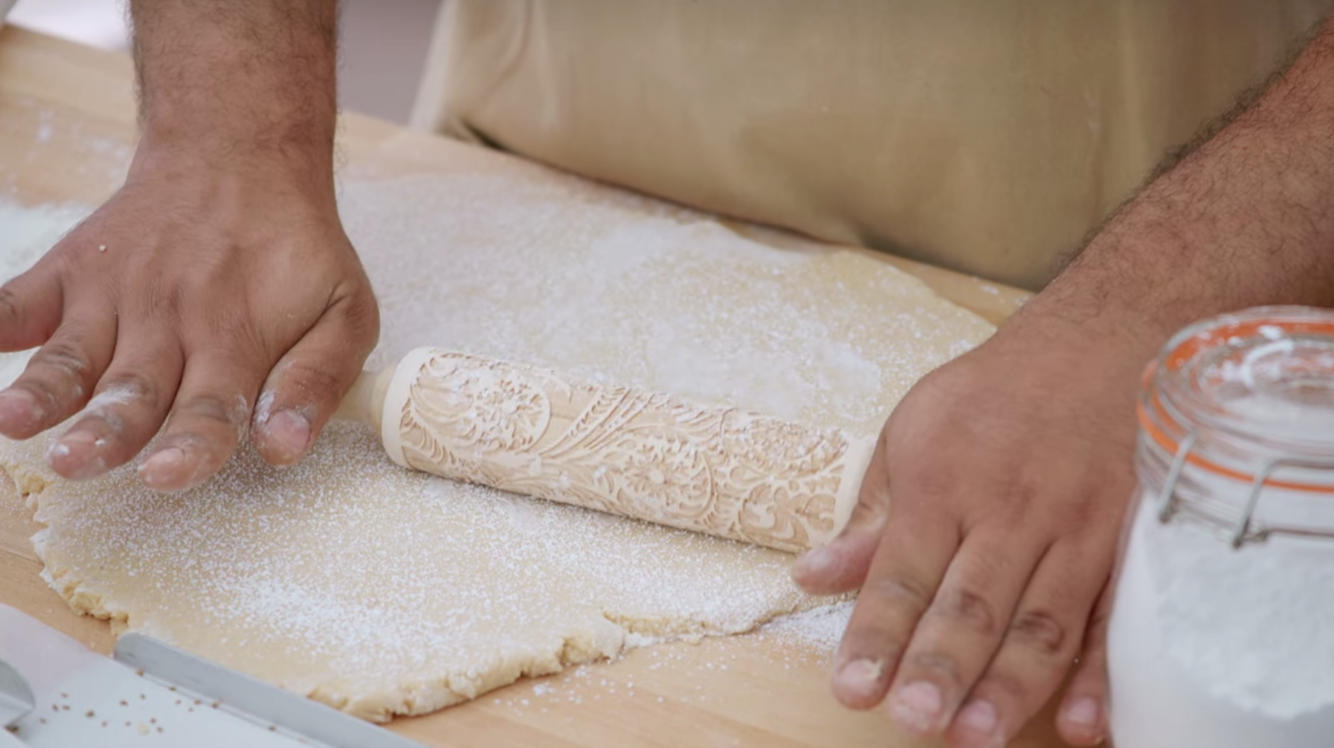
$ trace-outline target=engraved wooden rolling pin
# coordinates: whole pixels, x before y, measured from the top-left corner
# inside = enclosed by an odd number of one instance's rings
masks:
[[[836,429],[818,429],[733,408],[695,404],[670,395],[569,380],[547,370],[511,364],[438,349],[416,349],[391,370],[362,375],[339,409],[339,417],[358,419],[378,430],[389,456],[398,464],[449,478],[797,553],[829,541],[847,522],[876,440],[854,437]]]

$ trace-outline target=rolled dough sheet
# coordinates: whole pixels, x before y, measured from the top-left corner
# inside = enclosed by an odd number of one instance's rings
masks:
[[[409,473],[391,464],[372,437],[355,424],[332,426],[300,467],[275,471],[244,450],[213,483],[182,495],[155,495],[139,486],[129,468],[81,485],[58,480],[41,466],[49,436],[0,448],[4,465],[31,496],[44,529],[34,540],[50,583],[75,609],[142,632],[371,720],[423,713],[471,698],[528,674],[548,673],[658,639],[744,632],[775,616],[821,603],[798,592],[787,579],[790,556]],[[700,214],[529,166],[492,170],[482,163],[450,175],[345,181],[340,194],[347,230],[360,249],[383,305],[383,337],[371,365],[384,365],[417,345],[437,345],[761,412],[873,434],[914,380],[989,336],[991,325],[937,297],[917,280],[852,252],[823,250],[777,234],[733,228]],[[37,248],[10,247],[5,256],[25,265]]]

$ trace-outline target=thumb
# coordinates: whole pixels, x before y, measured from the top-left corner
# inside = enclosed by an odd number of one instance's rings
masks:
[[[860,488],[857,501],[843,530],[827,545],[810,551],[798,558],[791,570],[792,578],[800,588],[811,594],[825,595],[838,594],[858,588],[865,578],[882,534],[889,508],[889,479],[887,467],[885,434],[882,430]]]

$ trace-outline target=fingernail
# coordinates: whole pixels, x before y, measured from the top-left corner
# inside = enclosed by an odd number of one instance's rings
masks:
[[[826,547],[822,547],[810,551],[799,557],[792,566],[791,572],[794,577],[822,576],[830,572],[837,562],[836,556]]]
[[[281,464],[289,464],[295,462],[307,448],[311,433],[311,427],[307,418],[293,410],[283,410],[272,416],[262,427],[272,455]]]
[[[840,687],[867,696],[874,695],[884,670],[882,662],[863,658],[850,661],[837,671],[836,678]]]
[[[8,389],[0,393],[0,425],[20,429],[29,427],[41,418],[42,410],[32,394],[25,390],[17,389]]]
[[[151,488],[160,489],[173,486],[179,483],[179,479],[186,462],[186,456],[182,449],[175,447],[169,447],[154,454],[142,463],[138,470],[139,476],[144,483]]]
[[[977,734],[990,737],[996,729],[999,722],[996,710],[989,701],[978,699],[970,702],[959,712],[955,719],[957,725]]]
[[[900,726],[912,732],[920,734],[934,733],[940,729],[939,721],[943,705],[943,700],[940,690],[933,684],[923,681],[915,681],[899,688],[891,696],[888,708],[889,715]]]
[[[1091,731],[1098,729],[1100,722],[1100,706],[1097,700],[1090,697],[1080,697],[1073,701],[1065,712],[1065,720],[1074,726],[1085,728]]]
[[[105,440],[85,431],[74,431],[64,435],[49,448],[46,455],[48,464],[65,478],[72,480],[84,480],[99,476],[109,471],[104,457],[98,453],[105,444]]]

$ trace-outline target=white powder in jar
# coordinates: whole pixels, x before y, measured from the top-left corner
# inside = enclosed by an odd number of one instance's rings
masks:
[[[1180,517],[1159,523],[1156,491],[1146,489],[1129,529],[1109,632],[1112,734],[1118,748],[1181,748],[1188,745],[1215,748],[1328,748],[1334,736],[1334,541],[1275,538],[1233,549],[1224,530]],[[1267,491],[1263,506],[1268,522],[1299,516],[1308,520],[1322,508],[1327,526],[1334,525],[1334,503],[1326,496]],[[1249,488],[1235,485],[1230,490],[1244,494]]]

